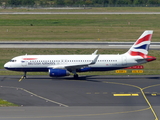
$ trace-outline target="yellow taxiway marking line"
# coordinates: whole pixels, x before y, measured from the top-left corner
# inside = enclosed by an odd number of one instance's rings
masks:
[[[20,83],[24,78],[23,75],[19,80]]]
[[[160,86],[160,84],[158,84],[149,86],[143,88],[143,90],[149,88],[153,87]]]
[[[150,94],[153,96],[157,96],[157,94]]]
[[[112,82],[105,82],[103,83],[114,84],[122,85],[134,87],[140,89],[141,92],[148,105],[152,112],[155,118],[155,120],[159,120],[156,114],[156,113],[153,108],[151,104],[147,98],[143,90],[147,88],[158,86],[160,85],[160,84],[148,86],[148,87],[141,88],[141,87],[134,85],[122,83]]]
[[[139,96],[139,94],[113,94],[113,96]]]
[[[152,106],[146,96],[143,90],[143,88],[140,88],[141,91],[144,97],[144,98],[148,104],[152,112],[155,117],[155,120],[158,120],[158,118]]]
[[[139,94],[132,94],[132,96],[139,96]]]

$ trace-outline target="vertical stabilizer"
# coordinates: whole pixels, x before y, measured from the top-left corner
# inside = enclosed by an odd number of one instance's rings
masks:
[[[134,44],[128,51],[127,53],[131,55],[132,56],[137,56],[138,55],[143,56],[148,54],[148,52],[150,45],[153,32],[153,30],[147,30],[143,32],[143,33]]]
[[[155,60],[156,60],[156,58],[152,56],[148,56],[148,52],[150,45],[153,32],[153,30],[148,30],[144,31],[144,32],[138,39],[134,44],[128,51],[126,54],[128,54],[132,56],[141,56],[143,60],[146,60],[148,62]]]

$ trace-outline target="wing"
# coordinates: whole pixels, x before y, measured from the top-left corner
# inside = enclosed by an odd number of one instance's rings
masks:
[[[92,62],[85,64],[77,64],[63,65],[58,65],[50,66],[47,68],[60,69],[67,69],[69,71],[76,71],[74,70],[78,69],[91,65],[95,64],[97,62],[99,55],[97,55],[94,59],[93,61],[92,59]]]

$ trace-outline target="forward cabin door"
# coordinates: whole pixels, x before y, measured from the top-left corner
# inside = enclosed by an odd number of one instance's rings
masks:
[[[21,60],[21,64],[23,67],[27,66],[28,61],[24,60],[22,62]]]

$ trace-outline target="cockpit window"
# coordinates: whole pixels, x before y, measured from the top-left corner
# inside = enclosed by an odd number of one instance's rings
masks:
[[[10,62],[16,62],[16,60],[10,60]]]

